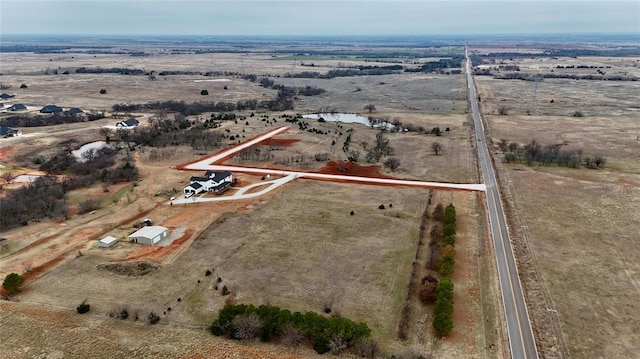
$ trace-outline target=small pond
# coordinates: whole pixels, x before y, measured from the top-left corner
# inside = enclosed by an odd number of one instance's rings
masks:
[[[92,150],[96,151],[108,145],[105,141],[94,141],[96,142],[91,142],[84,145],[79,148],[79,149],[72,151],[72,153],[75,158],[78,162],[85,162],[85,158],[84,156],[87,151]]]
[[[383,127],[388,130],[392,130],[395,126],[387,122],[381,121],[376,119],[376,123],[372,126],[371,122],[368,117],[363,116],[353,113],[317,113],[315,114],[309,114],[301,116],[307,119],[315,119],[317,120],[321,118],[328,122],[358,123],[367,126],[378,128]]]

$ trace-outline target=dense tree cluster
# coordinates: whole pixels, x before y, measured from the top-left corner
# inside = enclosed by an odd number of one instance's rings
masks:
[[[97,182],[114,183],[132,181],[138,179],[138,169],[128,161],[121,164],[116,164],[116,155],[118,150],[108,147],[86,151],[80,162],[71,153],[74,142],[69,140],[59,144],[64,148],[46,160],[41,158],[35,160],[40,163],[40,170],[53,174],[62,174],[66,175],[63,180],[51,175],[39,177],[32,183],[15,190],[5,190],[5,194],[0,199],[0,231],[28,224],[29,221],[36,221],[46,218],[54,219],[67,217],[69,212],[65,200],[65,194],[71,190],[92,185]],[[87,211],[97,209],[100,204],[96,201],[88,201],[81,203],[79,211]]]
[[[104,118],[104,113],[88,113],[79,116],[70,114],[66,111],[61,113],[49,115],[20,115],[12,116],[0,119],[0,126],[11,127],[30,127],[51,126],[66,123],[74,123],[79,122],[92,121]]]
[[[446,59],[441,59],[437,61],[431,61],[427,62],[418,68],[405,69],[404,72],[423,72],[430,73],[435,72],[444,74],[445,73],[453,73],[457,74],[461,73],[461,64],[464,59],[464,56],[454,56],[451,58]]]
[[[372,332],[364,322],[356,323],[347,318],[337,317],[326,317],[314,312],[301,313],[297,312],[292,313],[288,310],[284,310],[276,306],[263,305],[259,306],[239,304],[240,305],[227,304],[218,312],[218,318],[211,327],[212,334],[219,336],[225,335],[230,338],[241,339],[250,339],[258,336],[263,341],[269,341],[278,336],[285,342],[297,345],[309,341],[315,351],[322,354],[331,351],[337,353],[357,344],[360,340],[368,338]]]
[[[5,231],[21,225],[27,225],[29,221],[38,220],[45,218],[59,218],[68,216],[68,211],[64,199],[65,192],[63,184],[54,176],[44,176],[38,178],[32,183],[19,189],[8,191],[0,200],[0,231]]]
[[[568,167],[575,168],[582,166],[589,168],[604,168],[607,159],[599,155],[589,156],[584,155],[582,149],[574,150],[561,150],[562,144],[553,144],[544,146],[534,140],[523,146],[515,142],[510,142],[506,139],[501,139],[498,144],[500,149],[504,155],[504,161],[510,163],[523,162],[530,166],[534,164],[550,165],[555,164]]]
[[[134,69],[126,68],[103,68],[99,67],[95,68],[80,67],[74,71],[79,74],[89,73],[93,74],[112,73],[120,74],[125,75],[139,75],[146,74],[144,70],[140,69],[132,68]]]

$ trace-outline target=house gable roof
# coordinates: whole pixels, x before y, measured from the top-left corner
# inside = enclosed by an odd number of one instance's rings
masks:
[[[61,107],[54,105],[46,105],[39,111],[42,113],[56,113],[63,112],[63,110]]]
[[[215,182],[219,182],[232,175],[229,171],[223,171],[219,172],[213,171],[208,171],[204,174],[209,178],[210,178]]]
[[[195,190],[196,190],[203,187],[199,182],[195,182],[191,183],[188,187],[187,185],[187,188],[191,188]]]
[[[8,94],[4,93],[2,93],[1,95],[0,93],[0,98],[4,100],[9,99],[15,97],[15,95]]]
[[[13,104],[11,107],[7,108],[11,111],[26,110],[27,108],[24,104],[19,103],[17,104]]]
[[[190,178],[190,182],[206,182],[210,180],[210,178],[209,177],[205,177],[193,176]]]
[[[139,121],[136,119],[132,119],[134,118],[120,122],[120,123],[125,125],[129,127],[131,127],[139,125]]]
[[[71,115],[75,115],[80,114],[85,112],[82,109],[78,108],[72,108],[67,112]]]
[[[10,134],[16,133],[17,131],[18,130],[14,130],[8,127],[1,127],[0,125],[0,137],[4,137]]]

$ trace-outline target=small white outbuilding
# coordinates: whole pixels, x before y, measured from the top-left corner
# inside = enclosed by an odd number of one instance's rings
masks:
[[[168,236],[168,229],[164,227],[160,226],[145,226],[128,236],[135,243],[154,245],[156,244]]]
[[[108,236],[104,238],[103,238],[98,241],[98,247],[105,248],[113,246],[117,241],[116,237]]]

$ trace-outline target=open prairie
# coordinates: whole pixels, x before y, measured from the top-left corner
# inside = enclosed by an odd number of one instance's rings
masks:
[[[546,79],[539,81],[502,80],[477,75],[477,82],[484,112],[489,126],[501,179],[510,214],[511,230],[520,262],[520,271],[527,293],[529,310],[539,341],[550,343],[544,357],[601,358],[634,358],[640,345],[640,328],[637,321],[640,267],[634,259],[640,254],[637,238],[640,219],[640,119],[637,96],[640,90],[639,81],[608,81],[561,79]],[[582,150],[584,156],[603,156],[607,162],[603,169],[569,168],[565,167],[503,163],[498,143],[502,138],[524,145],[536,139],[542,146],[560,144],[563,150]],[[566,72],[594,74],[597,70],[620,74],[638,76],[638,57],[580,57],[573,58],[514,59],[504,61],[519,66],[521,71],[536,74]],[[508,115],[498,115],[498,108],[505,106]],[[571,65],[588,67],[567,69]]]
[[[320,312],[330,302],[333,314],[368,323],[384,357],[412,352],[443,358],[503,357],[507,347],[501,327],[500,304],[489,241],[483,223],[482,197],[473,193],[297,180],[258,198],[226,202],[171,205],[168,198],[180,195],[189,178],[203,173],[176,170],[177,166],[242,142],[278,126],[290,126],[289,131],[260,146],[271,154],[264,159],[234,157],[225,162],[234,165],[326,171],[348,159],[343,143],[350,133],[349,149],[360,152],[359,165],[376,174],[399,178],[461,183],[477,183],[463,75],[411,73],[319,79],[285,78],[285,74],[309,70],[308,61],[313,61],[313,71],[323,72],[358,65],[394,65],[382,56],[375,61],[346,57],[317,56],[300,59],[293,55],[256,53],[170,54],[153,49],[150,56],[75,53],[50,54],[2,53],[2,84],[16,97],[8,102],[28,104],[32,114],[47,103],[105,113],[106,118],[95,121],[50,126],[21,128],[25,136],[1,140],[3,173],[39,173],[37,162],[55,155],[64,142],[76,146],[104,139],[103,126],[112,126],[123,118],[136,117],[144,128],[159,117],[173,119],[173,115],[150,111],[115,113],[112,105],[174,100],[187,102],[206,101],[270,100],[278,93],[241,77],[246,74],[269,77],[279,85],[324,88],[322,95],[296,97],[294,111],[238,111],[236,120],[222,121],[216,129],[226,136],[218,148],[194,149],[187,145],[131,149],[121,140],[123,156],[140,170],[140,178],[134,182],[75,189],[65,194],[70,218],[34,222],[2,233],[7,240],[0,250],[0,277],[13,271],[26,274],[27,282],[13,303],[3,303],[0,309],[2,325],[10,322],[25,341],[3,341],[0,346],[12,359],[54,354],[80,358],[88,349],[83,335],[95,335],[96,327],[105,332],[95,344],[104,357],[136,356],[143,351],[157,357],[193,358],[222,355],[253,358],[316,357],[310,348],[292,349],[253,342],[242,344],[220,340],[205,332],[226,302],[270,304],[293,310]],[[436,203],[454,203],[459,215],[456,253],[454,330],[449,338],[437,339],[431,333],[432,307],[423,305],[415,295],[408,297],[407,287],[414,270],[424,211],[431,211]],[[304,120],[314,133],[284,120],[298,113],[311,113],[323,109],[357,113],[425,129],[385,133],[401,165],[395,170],[366,163],[364,158],[380,130],[363,125]],[[171,229],[168,246],[149,247],[133,244],[126,238],[145,217]],[[76,73],[78,67],[141,69],[156,76]],[[404,305],[412,309],[409,338],[399,341],[397,331]],[[240,187],[261,182],[263,178],[237,173],[233,193]],[[76,215],[78,206],[89,199],[99,200],[100,209]],[[109,234],[121,240],[112,248],[98,248],[95,241]],[[133,332],[158,338],[133,345],[128,338]],[[126,321],[109,318],[108,314],[126,308],[132,316]],[[150,311],[161,316],[159,326],[141,324]],[[75,313],[76,306],[86,299],[92,312],[82,317]],[[208,112],[186,117],[196,126],[212,115]],[[48,332],[55,331],[70,339],[58,343]],[[161,75],[165,71],[191,71],[195,74]],[[437,156],[431,149],[433,141],[443,146]],[[429,132],[436,126],[443,130],[440,137]],[[369,114],[363,109],[369,103],[377,108]],[[218,70],[216,77],[198,74]],[[417,53],[415,61],[427,61]],[[6,189],[20,186],[12,182]],[[328,154],[318,161],[317,154]],[[199,94],[207,88],[209,96]]]

